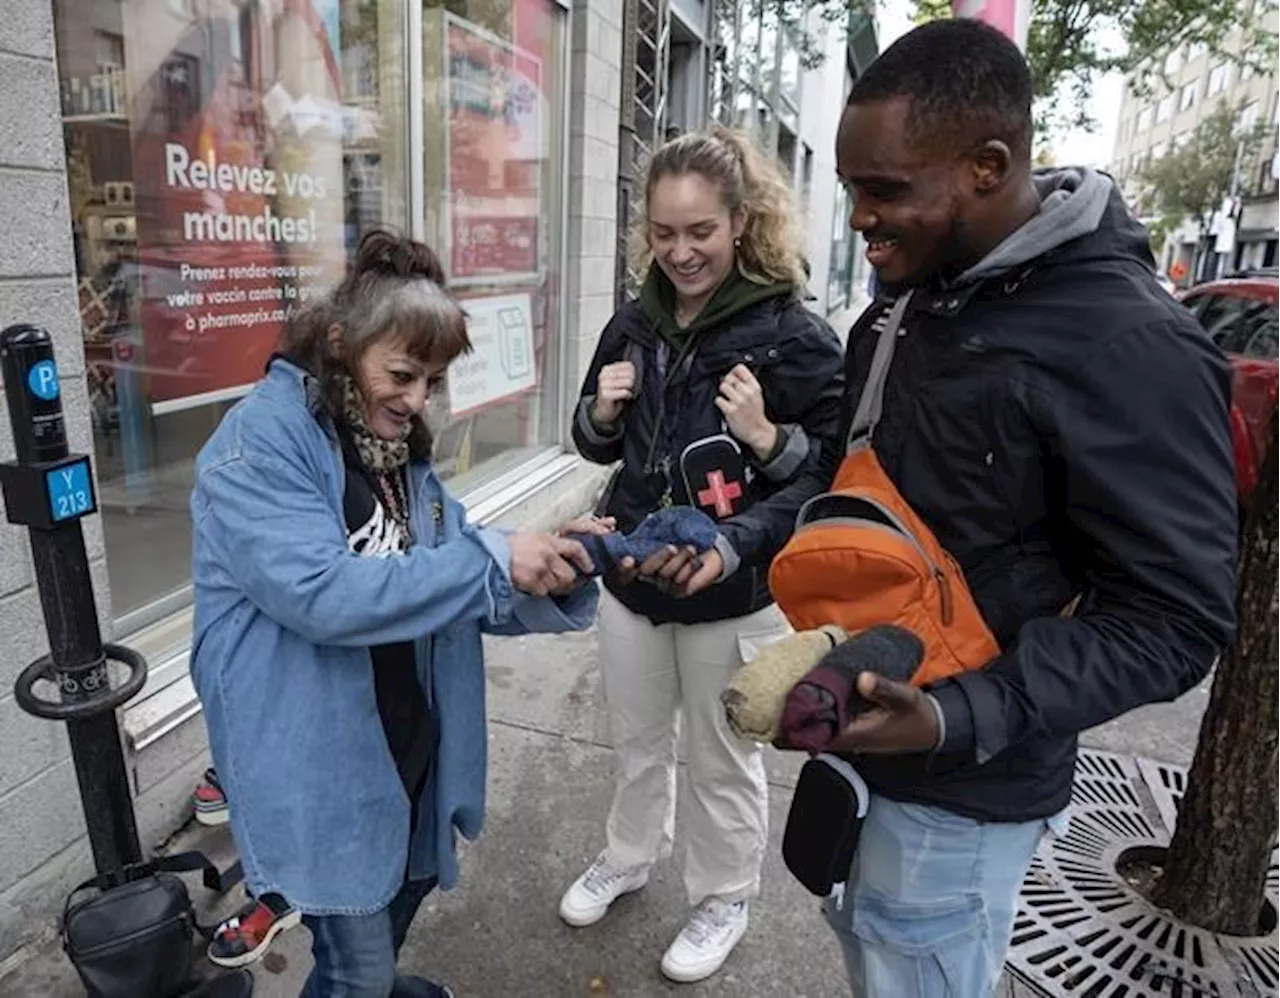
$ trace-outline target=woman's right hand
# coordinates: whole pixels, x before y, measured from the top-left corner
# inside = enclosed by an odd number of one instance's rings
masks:
[[[590,415],[592,422],[601,427],[615,424],[621,415],[624,404],[633,398],[636,377],[635,366],[629,361],[620,361],[603,366],[598,376],[596,397]]]
[[[591,559],[581,542],[542,534],[516,532],[508,537],[508,545],[511,553],[510,576],[516,588],[531,595],[540,597],[567,591],[578,581],[578,570],[588,574],[594,569]]]

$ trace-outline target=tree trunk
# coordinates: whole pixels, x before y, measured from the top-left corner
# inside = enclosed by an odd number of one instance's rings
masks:
[[[1275,839],[1280,787],[1277,767],[1279,674],[1277,633],[1278,507],[1277,418],[1272,416],[1269,445],[1243,534],[1237,593],[1238,629],[1236,640],[1220,660],[1163,874],[1151,899],[1184,921],[1223,935],[1249,936],[1259,934],[1266,878]]]

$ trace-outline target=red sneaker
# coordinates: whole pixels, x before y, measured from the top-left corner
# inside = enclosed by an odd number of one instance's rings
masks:
[[[195,788],[192,795],[195,811],[195,817],[198,823],[209,826],[225,825],[229,820],[229,805],[226,795],[217,779],[215,770],[211,768],[205,771],[203,779]]]
[[[215,932],[207,952],[209,960],[219,966],[231,968],[240,967],[256,961],[265,953],[276,936],[300,923],[302,914],[278,894],[268,893],[252,901],[236,915],[223,922]]]

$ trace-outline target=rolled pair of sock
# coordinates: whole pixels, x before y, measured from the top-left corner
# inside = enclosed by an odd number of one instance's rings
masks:
[[[603,535],[585,534],[569,534],[570,538],[581,543],[591,557],[594,567],[593,575],[604,575],[614,570],[625,558],[630,557],[638,565],[665,547],[691,547],[700,554],[714,548],[718,535],[718,529],[714,520],[705,513],[692,507],[673,506],[661,509],[649,515],[633,530],[625,535],[617,532]]]
[[[924,658],[924,646],[918,635],[897,626],[885,625],[871,628],[835,646],[790,689],[781,713],[776,743],[779,747],[816,753],[824,751],[830,743],[869,704],[857,693],[856,684],[860,672],[871,672],[899,682],[909,682]]]
[[[772,744],[779,737],[779,724],[788,694],[833,648],[846,640],[847,633],[835,625],[792,634],[764,646],[753,659],[738,670],[720,697],[728,724],[738,737],[764,744]]]

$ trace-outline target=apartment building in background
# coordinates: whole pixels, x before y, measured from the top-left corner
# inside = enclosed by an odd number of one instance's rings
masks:
[[[1189,142],[1198,124],[1221,104],[1239,109],[1241,131],[1253,128],[1259,122],[1269,125],[1267,137],[1253,156],[1239,158],[1235,173],[1233,218],[1226,221],[1219,215],[1214,221],[1215,244],[1228,251],[1209,256],[1209,272],[1191,273],[1200,228],[1188,219],[1171,234],[1156,261],[1166,273],[1180,263],[1191,280],[1249,268],[1277,266],[1280,159],[1277,158],[1277,79],[1275,73],[1258,73],[1212,54],[1202,44],[1181,47],[1165,56],[1162,79],[1151,94],[1137,95],[1132,85],[1125,86],[1110,171],[1124,189],[1132,207],[1140,217],[1151,218],[1157,213],[1139,180],[1142,167]],[[1215,243],[1224,223],[1234,223],[1234,237],[1226,244]],[[1266,26],[1274,33],[1277,27],[1277,14],[1273,4],[1266,12]],[[1228,43],[1238,47],[1239,37]]]

